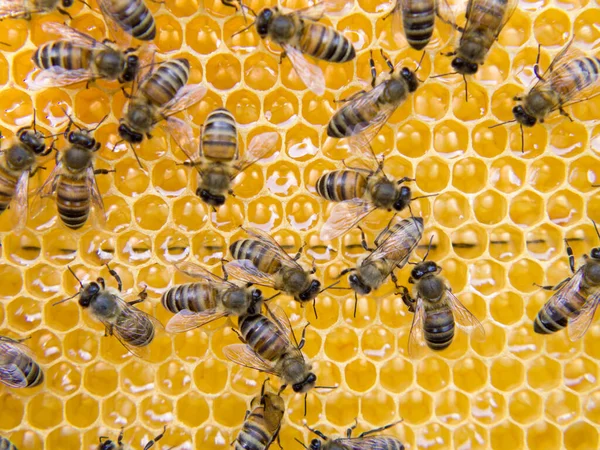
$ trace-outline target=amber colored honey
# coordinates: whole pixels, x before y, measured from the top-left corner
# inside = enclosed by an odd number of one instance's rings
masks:
[[[127,443],[138,449],[167,425],[167,432],[156,448],[227,449],[242,424],[248,403],[259,391],[264,375],[227,362],[221,348],[238,340],[226,320],[187,334],[157,337],[147,363],[131,356],[73,301],[52,307],[52,303],[76,292],[77,283],[65,269],[68,264],[87,280],[107,275],[106,262],[120,273],[128,296],[147,286],[150,300],[140,307],[165,323],[170,316],[159,304],[160,295],[173,283],[185,281],[171,265],[187,258],[220,272],[220,260],[243,224],[271,231],[292,254],[305,242],[307,266],[313,258],[324,284],[331,284],[342,269],[355,264],[363,254],[357,230],[329,243],[317,238],[330,206],[313,195],[316,179],[350,156],[346,145],[327,138],[324,127],[337,107],[335,101],[369,84],[368,49],[382,47],[394,61],[415,68],[420,54],[393,41],[389,21],[382,18],[393,4],[366,0],[349,1],[345,13],[324,20],[352,38],[358,52],[356,61],[342,65],[322,64],[328,89],[321,99],[306,90],[286,59],[280,66],[277,47],[261,41],[254,31],[231,37],[246,23],[218,0],[168,0],[163,4],[149,2],[158,24],[156,43],[159,58],[186,57],[192,62],[192,82],[207,83],[208,95],[184,114],[197,132],[210,110],[225,105],[238,120],[243,141],[267,129],[281,132],[279,149],[239,177],[233,197],[215,213],[196,197],[197,173],[180,164],[186,157],[161,128],[137,150],[145,166],[142,170],[126,145],[117,145],[116,125],[126,99],[116,85],[107,83],[29,93],[23,80],[34,70],[29,56],[46,39],[40,23],[65,19],[56,13],[29,21],[0,21],[0,40],[11,44],[0,54],[0,129],[7,139],[30,122],[35,108],[39,129],[48,134],[61,132],[66,124],[63,107],[83,126],[90,127],[109,114],[95,135],[104,144],[96,165],[116,171],[98,178],[108,217],[103,229],[88,225],[76,233],[60,225],[53,210],[40,214],[19,234],[11,233],[10,212],[1,216],[0,319],[2,334],[32,337],[26,342],[47,374],[43,386],[19,391],[0,386],[0,435],[9,437],[21,450],[94,449],[101,434],[115,437],[123,426]],[[478,343],[460,331],[450,349],[414,361],[407,356],[407,344],[412,317],[388,283],[372,296],[359,299],[354,318],[354,298],[345,291],[329,291],[318,297],[318,317],[285,298],[275,300],[288,311],[297,330],[309,320],[305,353],[312,360],[321,385],[338,385],[336,390],[309,393],[307,417],[303,416],[303,397],[286,392],[287,410],[280,441],[285,449],[300,448],[293,438],[309,442],[304,420],[331,435],[339,435],[358,418],[360,431],[403,419],[403,423],[388,431],[411,449],[595,449],[599,447],[600,399],[599,376],[600,326],[596,320],[583,340],[571,344],[564,332],[549,337],[534,334],[530,323],[549,295],[532,284],[555,284],[569,274],[563,239],[568,238],[577,258],[599,243],[589,219],[600,221],[600,165],[599,99],[572,107],[573,122],[557,116],[525,132],[524,154],[518,126],[487,128],[511,117],[512,99],[531,84],[538,43],[542,44],[541,65],[545,68],[574,31],[577,45],[591,53],[598,49],[597,1],[522,1],[477,75],[470,78],[468,102],[460,77],[431,78],[394,114],[372,146],[385,156],[388,175],[416,177],[415,193],[440,195],[413,202],[413,211],[426,219],[424,243],[434,236],[430,257],[440,263],[454,292],[485,326],[487,340]],[[76,2],[71,25],[101,40],[107,30],[94,2],[92,10]],[[450,71],[449,58],[427,54],[418,75],[422,78]],[[363,223],[370,242],[390,215],[376,212]],[[38,187],[54,164],[51,160],[29,185]],[[450,30],[439,28],[437,51]],[[306,2],[286,1],[281,6],[300,9]],[[250,1],[255,10],[276,2]],[[383,59],[376,53],[377,70],[386,69]],[[409,275],[403,270],[399,280],[405,284]]]

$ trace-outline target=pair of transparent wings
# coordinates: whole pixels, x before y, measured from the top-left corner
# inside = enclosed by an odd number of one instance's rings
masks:
[[[466,308],[448,288],[445,288],[444,297],[441,301],[445,302],[451,309],[454,319],[456,325],[472,335],[474,339],[481,341],[485,339],[485,331],[483,327],[476,317]],[[411,358],[419,358],[423,356],[427,350],[423,327],[427,314],[424,303],[425,301],[419,295],[416,299],[416,306],[410,331],[408,343],[408,353]]]
[[[590,327],[597,308],[600,303],[600,287],[592,287],[592,288],[582,308],[568,319],[568,334],[571,341],[576,341],[582,338]],[[547,301],[556,308],[560,305],[571,304],[572,297],[579,295],[584,275],[584,267],[582,266],[576,272],[570,280]]]
[[[11,201],[9,210],[4,212],[4,214],[10,214],[10,223],[15,231],[22,231],[27,221],[28,200],[29,194],[29,186],[30,170],[25,170],[19,176],[16,185],[14,195]]]
[[[231,361],[242,366],[254,369],[281,377],[283,374],[278,372],[273,362],[265,360],[246,344],[233,344],[225,347],[223,351],[226,357]],[[299,348],[288,317],[284,311],[279,307],[275,305],[269,307],[265,305],[266,317],[276,325],[282,336],[287,342],[289,351],[294,353],[294,357],[304,360],[304,356]]]
[[[189,310],[182,310],[172,317],[167,324],[166,329],[168,332],[177,333],[185,332],[205,325],[215,320],[229,315],[228,311],[221,308],[213,308],[199,312],[193,312]],[[212,273],[200,266],[189,262],[185,262],[176,264],[176,268],[183,273],[190,277],[198,280],[198,283],[209,286],[218,291],[225,291],[233,289],[244,289]]]
[[[226,263],[227,272],[233,277],[242,280],[246,282],[269,287],[275,287],[276,279],[273,274],[268,274],[259,270],[250,260],[237,260]],[[292,259],[278,243],[269,235],[265,232],[261,230],[250,228],[242,228],[247,232],[249,236],[264,245],[264,252],[262,252],[262,257],[268,260],[279,260],[283,266],[298,270],[304,270],[296,261]]]
[[[51,12],[53,8],[47,7],[46,8],[40,7],[36,8],[31,0],[0,0],[0,20],[8,18],[20,18],[32,14]],[[54,6],[55,9],[59,4],[58,0]]]
[[[489,11],[495,11],[497,4],[505,2],[498,0],[469,0],[465,14],[467,20],[461,38],[461,42],[465,35],[479,34],[480,33],[479,29],[485,24],[489,22],[488,14],[493,14]],[[502,19],[499,23],[497,28],[493,30],[495,38],[497,39],[502,30],[514,13],[518,5],[518,0],[508,0],[504,8],[504,12]]]
[[[22,388],[27,386],[27,374],[23,372],[22,368],[12,362],[16,360],[27,358],[33,359],[30,350],[20,342],[4,336],[0,336],[0,381],[14,388]]]

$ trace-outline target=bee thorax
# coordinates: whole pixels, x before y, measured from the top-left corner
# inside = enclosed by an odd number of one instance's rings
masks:
[[[98,53],[95,62],[99,72],[109,79],[116,79],[121,74],[124,69],[125,62],[123,56],[119,52],[111,50],[106,50]]]
[[[291,38],[292,38],[295,32],[295,27],[294,22],[291,18],[284,15],[279,15],[272,20],[270,27],[270,33],[273,39],[277,41],[283,42],[287,42]]]
[[[108,318],[115,317],[119,312],[117,303],[115,301],[112,294],[108,293],[102,293],[97,296],[91,303],[92,312],[96,315],[103,318]]]
[[[442,298],[445,288],[444,282],[440,277],[434,276],[429,276],[424,278],[418,283],[417,288],[421,296],[426,299],[430,302],[437,302]]]
[[[92,153],[87,149],[81,147],[75,146],[71,146],[64,154],[64,162],[65,166],[71,170],[78,171],[87,168],[91,162],[92,158]]]

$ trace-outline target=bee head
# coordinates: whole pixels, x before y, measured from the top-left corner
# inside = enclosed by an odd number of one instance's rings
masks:
[[[315,438],[316,439],[313,439],[309,445],[309,450],[321,450],[322,446],[321,447],[321,442],[320,440]]]
[[[292,388],[294,392],[299,393],[304,393],[308,391],[314,387],[316,383],[317,378],[315,374],[311,372],[309,372],[306,378],[302,382],[293,384]]]
[[[143,142],[143,135],[130,129],[125,123],[121,123],[118,128],[118,132],[120,137],[127,142],[131,144],[137,144]]]
[[[39,154],[43,153],[45,150],[45,145],[41,134],[30,129],[23,129],[18,132],[18,137],[19,141],[34,151],[34,153]]]
[[[125,66],[122,74],[118,81],[123,82],[130,82],[134,80],[137,74],[139,67],[139,59],[137,55],[128,55],[125,62]]]
[[[456,57],[452,60],[451,64],[457,73],[464,75],[471,75],[475,74],[478,70],[478,65],[475,63],[466,60],[460,57]]]
[[[112,440],[108,439],[104,441],[101,440],[104,438],[101,438],[100,444],[98,448],[98,450],[114,450],[117,448],[115,444]]]
[[[311,280],[311,282],[309,288],[301,292],[298,297],[301,302],[304,302],[312,300],[317,296],[320,291],[321,285],[321,283],[317,280]]]
[[[262,292],[258,289],[253,289],[251,293],[251,304],[247,311],[248,314],[256,314],[260,313],[260,311],[262,300]],[[258,309],[257,311],[257,307],[258,305]]]
[[[371,291],[371,287],[365,284],[363,280],[360,275],[356,273],[352,273],[348,278],[350,286],[355,292],[361,295],[368,295]]]
[[[410,203],[411,199],[411,189],[407,186],[402,186],[399,191],[398,196],[393,204],[393,208],[397,211],[402,211]]]
[[[261,38],[265,38],[267,36],[270,24],[274,16],[275,12],[273,8],[265,8],[260,11],[256,19],[256,26],[257,32]]]
[[[224,195],[217,194],[213,194],[206,189],[202,189],[200,188],[196,190],[196,195],[200,198],[206,203],[214,207],[222,206],[226,200]]]
[[[100,292],[100,285],[95,282],[91,282],[85,286],[82,290],[80,294],[79,301],[79,305],[84,308],[89,306],[91,302]]]
[[[70,144],[80,146],[90,150],[94,150],[97,144],[96,140],[89,134],[85,132],[73,131],[68,134],[68,141]]]
[[[418,79],[415,73],[406,67],[401,69],[401,74],[402,78],[404,78],[408,85],[409,91],[409,92],[413,92],[417,90],[419,83]]]
[[[74,0],[62,0],[61,3],[63,8],[67,8],[73,5]]]
[[[426,276],[426,275],[440,273],[441,269],[435,262],[431,261],[424,261],[417,264],[411,272],[411,279],[418,280]]]
[[[516,105],[512,111],[516,121],[522,125],[527,127],[531,127],[535,125],[537,121],[537,119],[526,112],[522,105]]]

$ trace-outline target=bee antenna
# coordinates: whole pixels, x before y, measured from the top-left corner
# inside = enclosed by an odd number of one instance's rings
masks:
[[[465,75],[463,73],[463,77],[462,75],[465,85],[465,101],[468,102],[468,95],[467,80]]]
[[[300,445],[303,445],[301,446],[306,449],[310,448],[308,447],[301,441],[297,438],[294,438],[296,442],[297,441]]]
[[[33,118],[32,127],[35,133],[36,131],[36,110],[34,107],[33,112]]]
[[[421,199],[423,198],[434,197],[439,195],[439,193],[435,193],[435,194],[422,195],[422,196],[415,197],[411,199],[411,202],[415,200]]]
[[[79,292],[75,294],[67,298],[66,298],[52,304],[54,305],[51,306],[56,306],[62,303],[72,299],[73,298],[79,295],[80,294]]]
[[[426,53],[424,50],[423,53],[420,59],[416,69],[415,69],[414,73],[418,72],[421,67],[423,59],[424,59]],[[418,80],[422,82],[424,81]]]
[[[135,150],[134,146],[131,144],[130,143],[130,147],[139,165],[142,170],[145,170],[145,168],[141,162],[137,153]]]
[[[78,282],[81,288],[83,288],[83,284],[80,279],[79,279],[75,273],[71,268],[72,267],[68,266],[67,267],[69,271],[75,278]]]
[[[356,271],[356,268],[350,267],[352,268],[347,268],[342,271],[336,278],[338,278],[338,279],[350,272]]]
[[[251,28],[255,23],[255,21],[253,21],[253,22],[244,28],[232,34],[232,38],[235,36],[245,32]]]
[[[353,314],[353,317],[356,318],[357,309],[358,297],[356,290],[354,293],[355,299]]]
[[[415,267],[418,263],[413,262],[411,261],[407,261],[407,264],[411,265],[415,265]]]
[[[268,298],[263,300],[263,302],[267,302],[279,296],[280,294],[281,296],[281,292],[277,292],[279,293],[275,294],[272,296]]]
[[[307,412],[307,398],[308,392],[306,392],[304,398],[304,416],[306,416]]]
[[[335,282],[319,291],[318,295],[319,294],[329,289],[333,289],[336,285],[340,283],[340,281],[339,280]],[[345,288],[340,288],[343,289],[347,289]],[[338,289],[340,289],[339,287]]]
[[[326,436],[320,431],[312,428],[305,423],[304,422],[304,426],[310,431],[318,436],[322,439],[326,441],[328,440],[327,436]]]
[[[88,8],[92,9],[90,5],[85,1],[84,0],[80,0],[81,2],[82,3],[88,7]]]
[[[441,74],[433,76],[428,77],[430,78],[438,78],[453,75],[459,74],[456,72],[449,72],[447,73]]]
[[[314,386],[315,389],[329,389],[331,390],[336,389],[340,386],[335,385],[337,386]]]
[[[599,232],[598,227],[596,223],[593,219],[589,219],[591,220],[593,224],[597,235],[600,240],[600,230]]]
[[[431,249],[431,247],[434,235],[432,234],[430,238],[430,239],[427,251],[422,260],[423,261],[425,261],[427,258]]]
[[[101,121],[99,121],[97,125],[93,128],[87,131],[91,133],[92,132],[99,128],[104,121],[108,118],[108,114],[104,116]]]
[[[522,153],[524,153],[524,133],[523,126],[520,122],[521,141]]]
[[[510,120],[499,123],[488,127],[488,129],[492,129],[507,124],[516,122],[516,120],[514,119],[512,120]]]

